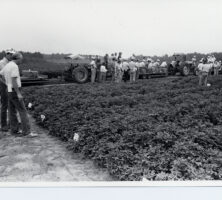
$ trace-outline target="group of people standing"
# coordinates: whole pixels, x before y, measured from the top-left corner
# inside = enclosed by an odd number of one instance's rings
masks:
[[[93,84],[96,80],[96,76],[99,83],[100,82],[105,82],[108,69],[108,67],[111,74],[111,80],[114,82],[119,83],[123,81],[126,82],[128,79],[131,83],[136,81],[139,77],[139,70],[146,67],[151,69],[155,71],[158,67],[163,67],[163,68],[167,66],[167,65],[166,61],[161,64],[160,65],[160,60],[155,61],[155,62],[151,59],[148,58],[147,60],[143,59],[138,60],[135,56],[131,56],[130,59],[124,59],[122,58],[122,54],[120,51],[119,54],[115,53],[110,55],[110,58],[107,53],[103,58],[104,62],[102,64],[98,56],[94,57],[92,57],[92,60],[90,64],[91,68],[91,81]]]
[[[38,135],[31,131],[30,123],[21,92],[21,79],[18,65],[22,62],[23,57],[22,54],[12,49],[10,49],[5,51],[5,56],[0,62],[0,84],[1,106],[1,131],[6,132],[10,129],[10,134],[17,136],[28,136],[35,137]]]
[[[199,85],[202,86],[202,85],[207,86],[208,82],[207,84],[209,74],[213,71],[213,75],[218,77],[219,71],[221,68],[221,61],[217,61],[215,57],[212,55],[206,58],[202,58],[199,62],[199,64],[197,68],[198,72],[199,81]]]
[[[91,83],[94,83],[96,81],[96,77],[98,82],[104,82],[106,80],[106,76],[108,64],[108,60],[107,61],[104,57],[104,61],[101,65],[101,61],[97,55],[96,57],[92,57],[92,60],[90,64],[91,70]],[[107,60],[108,59],[108,55],[107,54],[105,57],[107,56]]]

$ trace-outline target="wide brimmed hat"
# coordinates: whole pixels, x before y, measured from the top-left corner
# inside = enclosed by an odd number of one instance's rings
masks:
[[[12,49],[9,49],[5,50],[6,55],[7,54],[11,54],[12,55],[16,53],[16,51],[15,50],[11,48]]]
[[[19,52],[14,52],[16,53],[12,54],[12,60],[22,60],[23,58],[22,54]]]

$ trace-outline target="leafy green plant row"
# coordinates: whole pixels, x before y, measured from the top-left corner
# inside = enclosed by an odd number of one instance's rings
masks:
[[[25,99],[27,105],[30,101],[33,105],[32,113],[38,124],[48,129],[51,135],[56,136],[69,143],[69,147],[75,152],[79,152],[87,158],[94,160],[97,165],[101,167],[107,168],[110,174],[120,180],[141,180],[145,178],[149,180],[217,180],[222,178],[222,134],[221,130],[222,120],[222,77],[210,79],[212,86],[206,88],[197,86],[198,81],[196,77],[176,77],[174,78],[143,80],[134,84],[124,83],[120,84],[108,83],[91,85],[90,83],[82,85],[75,84],[66,86],[62,85],[53,87],[25,88]],[[41,115],[45,116],[44,120],[41,119]]]

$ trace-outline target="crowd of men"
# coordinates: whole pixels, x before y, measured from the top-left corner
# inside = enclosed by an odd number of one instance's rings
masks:
[[[91,68],[91,82],[94,83],[97,79],[99,83],[100,82],[104,82],[106,79],[106,74],[108,70],[108,65],[110,66],[111,78],[113,82],[119,83],[123,81],[126,82],[128,79],[131,83],[137,81],[135,80],[139,78],[139,70],[147,66],[149,68],[155,71],[158,67],[162,67],[163,69],[167,67],[167,63],[165,62],[160,63],[160,61],[158,58],[155,62],[154,60],[149,58],[147,59],[137,59],[134,55],[129,58],[131,59],[126,59],[122,58],[122,54],[120,51],[118,55],[117,53],[111,54],[110,58],[107,53],[106,55],[105,55],[102,63],[98,56],[94,57],[92,57],[92,60],[90,64]]]
[[[8,132],[10,129],[10,133],[15,136],[25,136],[34,137],[38,136],[36,133],[32,132],[27,112],[24,104],[23,97],[21,91],[21,81],[19,69],[18,65],[22,62],[23,57],[22,54],[12,49],[10,49],[5,51],[5,56],[0,62],[0,84],[1,106],[1,132]]]
[[[98,56],[92,58],[92,62],[90,63],[91,69],[91,82],[94,83],[95,81],[102,82],[106,81],[107,73],[108,69],[108,65],[110,66],[111,78],[113,82],[119,83],[123,81],[125,82],[129,79],[130,83],[135,82],[139,77],[139,72],[144,68],[151,69],[154,74],[157,70],[162,69],[161,73],[162,72],[166,72],[167,68],[167,64],[166,60],[161,63],[158,58],[155,62],[152,58],[144,59],[137,59],[134,55],[130,57],[130,59],[122,59],[122,53],[120,52],[119,54],[115,53],[109,57],[108,54],[105,55],[102,64]],[[219,73],[219,70],[221,70],[221,61],[216,60],[215,56],[211,55],[201,59],[197,65],[197,60],[195,56],[192,59],[193,64],[198,67],[197,68],[199,80],[199,85],[207,85],[208,76],[213,70],[213,73],[216,77]],[[174,62],[176,61],[171,61]]]

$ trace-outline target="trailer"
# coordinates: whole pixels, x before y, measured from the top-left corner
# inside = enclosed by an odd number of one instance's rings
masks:
[[[39,71],[27,70],[23,70],[19,73],[21,74],[21,79],[22,87],[24,87],[34,85],[42,85],[49,84],[49,79],[43,76],[40,76],[38,72]]]

